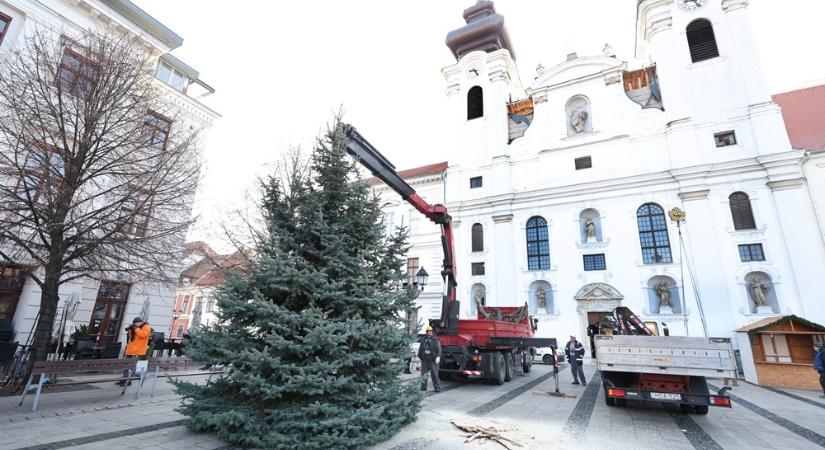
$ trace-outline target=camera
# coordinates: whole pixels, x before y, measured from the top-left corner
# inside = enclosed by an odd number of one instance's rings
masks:
[[[132,324],[125,328],[126,333],[127,332],[130,332],[136,328],[136,325],[134,324]]]

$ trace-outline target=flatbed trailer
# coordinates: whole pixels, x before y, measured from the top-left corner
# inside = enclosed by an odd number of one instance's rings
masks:
[[[669,336],[621,335],[596,335],[595,340],[598,369],[601,373],[606,402],[610,406],[625,406],[628,400],[678,404],[683,411],[706,415],[710,406],[731,407],[730,397],[724,393],[730,388],[722,388],[717,394],[710,394],[706,377],[736,378],[736,368],[733,350],[729,338],[716,338]]]

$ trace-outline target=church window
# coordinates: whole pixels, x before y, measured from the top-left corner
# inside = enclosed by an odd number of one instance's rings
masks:
[[[474,177],[470,178],[470,187],[471,189],[480,188],[483,186],[483,177],[479,176],[478,177]]]
[[[537,216],[529,219],[526,228],[528,266],[528,270],[550,270],[550,265],[548,231],[547,223],[544,218]]]
[[[765,261],[765,258],[763,249],[762,244],[746,244],[738,246],[741,261],[744,262],[761,261]]]
[[[592,167],[592,160],[590,156],[585,156],[587,157],[576,158],[574,161],[575,165],[575,169],[578,170],[587,169]]]
[[[471,263],[471,275],[476,276],[484,275],[485,273],[485,263],[483,262],[479,262],[475,263]]]
[[[719,53],[712,24],[707,19],[697,19],[689,24],[686,30],[687,38],[692,61],[694,63],[718,57]]]
[[[637,211],[637,220],[639,231],[642,254],[644,264],[672,263],[672,255],[670,247],[665,214],[662,207],[654,203],[648,203],[641,206]]]
[[[472,226],[471,236],[472,243],[471,247],[473,252],[478,252],[483,251],[484,244],[483,243],[483,225],[477,223]]]
[[[596,254],[592,255],[583,255],[584,271],[593,271],[606,270],[606,263],[604,254]]]
[[[8,30],[11,20],[11,18],[7,16],[0,13],[0,44],[2,44],[3,39],[5,36]]]
[[[484,113],[483,100],[483,93],[482,88],[478,86],[474,86],[469,91],[467,97],[467,120],[470,120],[483,117]]]
[[[720,133],[714,134],[715,144],[717,148],[729,146],[737,145],[736,135],[734,131],[728,131]]]
[[[729,203],[733,222],[735,230],[756,229],[755,222],[751,206],[750,200],[747,194],[743,192],[735,192],[729,196]]]

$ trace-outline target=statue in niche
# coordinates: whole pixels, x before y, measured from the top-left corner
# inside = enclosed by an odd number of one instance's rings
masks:
[[[589,113],[584,109],[580,105],[571,113],[570,122],[571,126],[576,134],[582,133],[586,131],[587,121],[589,117]]]
[[[586,217],[584,225],[587,241],[589,241],[596,238],[596,226],[591,217]]]
[[[654,289],[656,295],[660,302],[660,307],[671,307],[671,291],[666,281],[662,281],[657,283]]]
[[[478,289],[475,294],[474,299],[478,310],[482,310],[485,302],[484,299],[484,294],[483,290]]]
[[[539,309],[547,309],[547,296],[545,288],[542,286],[537,286],[536,291],[536,296]]]
[[[769,306],[767,300],[767,296],[770,286],[763,281],[761,277],[753,276],[748,286],[750,295],[752,300],[757,307]]]

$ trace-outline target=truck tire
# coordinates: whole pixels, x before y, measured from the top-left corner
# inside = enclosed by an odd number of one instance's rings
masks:
[[[690,391],[695,394],[707,395],[709,394],[709,390],[706,379],[703,377],[690,377],[689,383]],[[704,415],[708,414],[709,410],[709,405],[693,405],[693,413],[699,415]]]
[[[505,381],[507,382],[511,381],[514,375],[515,368],[514,367],[514,359],[512,353],[508,352],[504,353],[505,363]]]
[[[551,355],[548,354],[544,355],[542,359],[543,363],[548,365],[552,365],[553,362],[552,355]]]
[[[616,406],[616,399],[611,397],[608,397],[605,391],[605,401],[607,405],[612,407]]]
[[[493,384],[497,385],[501,385],[505,383],[506,369],[506,364],[504,356],[502,353],[496,353],[494,357],[494,361],[493,368],[495,372],[494,374],[494,378],[491,380]]]
[[[529,353],[525,352],[522,353],[523,359],[523,365],[522,363],[523,373],[525,374],[529,373],[531,371],[532,363],[532,357]]]

